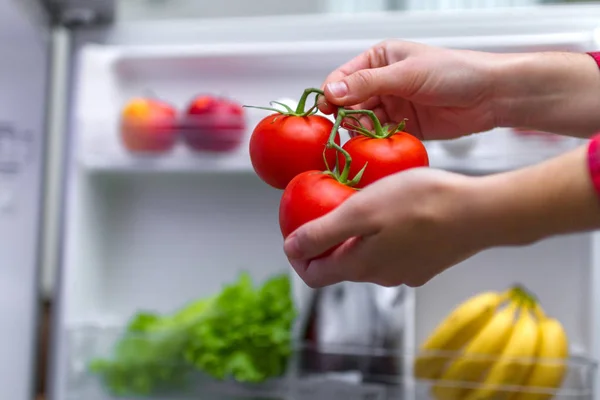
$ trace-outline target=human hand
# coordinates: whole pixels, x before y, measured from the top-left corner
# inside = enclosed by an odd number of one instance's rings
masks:
[[[301,278],[311,287],[322,287],[343,281],[370,282],[386,286],[405,284],[409,286],[420,286],[442,271],[488,246],[487,236],[478,226],[482,220],[469,204],[473,197],[472,178],[443,171],[425,168],[417,168],[387,177],[368,186],[351,197],[330,213],[301,227],[289,236],[285,243],[285,250],[292,265]],[[339,243],[344,243],[326,258],[313,259]]]
[[[559,52],[517,53],[507,54],[440,48],[417,43],[395,40],[389,40],[378,44],[334,71],[326,78],[322,86],[325,93],[325,100],[321,99],[320,110],[326,114],[335,113],[336,106],[373,110],[383,123],[398,123],[407,118],[406,131],[424,140],[450,139],[499,127],[526,127],[532,129],[587,138],[600,130],[600,95],[600,76],[596,63],[586,54]],[[368,128],[372,127],[371,121],[363,116],[359,121]],[[346,121],[344,127],[349,128],[354,122]]]
[[[473,133],[490,130],[497,125],[493,99],[494,93],[494,62],[503,55],[489,53],[439,48],[417,43],[393,40],[380,43],[334,71],[328,76],[323,85],[326,101],[320,105],[320,110],[327,114],[335,113],[335,106],[345,106],[352,109],[372,109],[383,123],[398,123],[407,118],[407,131],[422,139],[450,139]],[[368,118],[362,117],[360,122],[371,129],[372,125]],[[347,126],[353,123],[348,121]]]
[[[369,282],[385,286],[407,285],[413,287],[421,286],[446,269],[486,249],[499,246],[517,246],[528,245],[548,237],[598,229],[600,225],[598,197],[590,181],[587,163],[587,145],[541,163],[517,170],[480,177],[470,177],[430,168],[416,168],[386,177],[368,186],[350,197],[333,211],[300,227],[285,240],[284,249],[290,262],[300,277],[311,287],[322,287],[344,281]],[[316,258],[338,244],[342,244],[327,256]]]

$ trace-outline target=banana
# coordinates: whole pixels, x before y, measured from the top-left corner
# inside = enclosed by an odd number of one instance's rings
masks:
[[[462,352],[443,372],[439,382],[432,387],[432,394],[439,400],[450,400],[463,399],[463,395],[466,390],[462,385],[479,380],[483,374],[495,361],[494,357],[502,352],[512,332],[514,325],[515,313],[518,308],[518,303],[511,302],[507,306],[496,313],[485,327],[475,335],[473,339],[468,343]]]
[[[496,309],[507,295],[499,292],[490,291],[473,296],[457,306],[436,328],[433,332],[423,343],[420,348],[421,353],[414,361],[414,374],[417,379],[438,379],[449,357],[442,355],[441,351],[452,353],[460,349],[475,336],[492,317]]]
[[[496,362],[492,365],[481,386],[470,391],[464,396],[464,400],[507,400],[515,393],[515,389],[524,384],[533,368],[533,359],[536,355],[540,334],[537,321],[528,306],[523,306],[520,310],[519,316],[506,346]],[[513,391],[501,389],[511,386]]]
[[[547,393],[533,393],[537,389],[544,389],[548,390],[557,389],[561,386],[567,370],[565,359],[569,357],[569,344],[567,335],[562,325],[558,320],[541,315],[539,324],[540,336],[540,340],[536,363],[523,386],[533,390],[529,392],[522,391],[511,398],[511,400],[546,400],[554,396]]]

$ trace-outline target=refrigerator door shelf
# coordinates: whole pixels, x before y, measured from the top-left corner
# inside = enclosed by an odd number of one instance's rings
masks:
[[[90,123],[91,127],[82,129],[88,136],[89,141],[81,143],[85,146],[77,159],[84,170],[92,173],[113,175],[135,173],[153,174],[174,173],[197,174],[254,174],[248,149],[251,132],[250,126],[246,131],[242,142],[237,149],[230,152],[193,151],[181,140],[171,150],[158,154],[133,153],[127,150],[120,139],[117,127],[112,129],[113,134],[105,134],[111,129],[102,129],[103,123]],[[555,140],[549,140],[544,137],[528,137],[516,135],[509,129],[496,129],[492,131],[456,139],[441,141],[425,141],[431,167],[472,175],[480,175],[511,170],[537,163],[554,156],[559,155],[586,142],[578,138],[559,137]],[[343,144],[348,138],[347,131],[341,131]]]
[[[68,365],[69,398],[92,398],[96,400],[107,400],[119,397],[111,396],[113,390],[122,390],[120,398],[153,399],[195,398],[230,399],[265,398],[274,399],[365,399],[390,400],[400,398],[419,400],[429,399],[432,382],[413,379],[409,373],[390,373],[390,369],[373,369],[383,362],[413,364],[415,355],[409,352],[398,353],[378,347],[351,345],[325,344],[318,347],[308,344],[298,343],[294,345],[287,372],[282,377],[275,377],[261,383],[243,383],[228,379],[221,381],[215,380],[187,365],[144,365],[145,355],[153,356],[147,347],[147,354],[131,354],[120,364],[114,364],[114,371],[120,371],[121,375],[110,375],[110,368],[101,372],[90,371],[90,365],[100,360],[112,361],[116,342],[128,336],[122,336],[122,330],[90,327],[69,329],[67,336],[69,360]],[[563,365],[568,369],[559,391],[530,387],[530,391],[542,390],[555,395],[557,399],[590,400],[593,392],[593,375],[597,367],[596,363],[585,357],[574,355],[563,362],[555,360],[545,360],[553,365]],[[161,368],[164,373],[175,370],[185,371],[183,381],[164,380],[161,387],[154,385],[157,381],[146,381],[152,376],[168,377],[157,373]],[[342,358],[360,360],[349,370],[348,365],[337,363]],[[456,356],[448,353],[439,353],[438,357]],[[147,339],[149,344],[152,337],[139,337],[140,342]],[[135,385],[145,381],[151,386]],[[130,380],[121,380],[122,376],[128,376]],[[508,390],[528,390],[514,387]],[[140,389],[149,389],[144,394]],[[528,363],[534,360],[521,360]],[[539,364],[545,361],[535,360]]]
[[[404,3],[407,10],[444,10],[471,9],[493,8],[500,7],[525,7],[537,5],[543,1],[541,0],[408,0]]]
[[[582,139],[568,137],[556,136],[553,141],[545,137],[524,137],[517,135],[510,129],[496,129],[489,132],[480,133],[451,140],[426,142],[430,161],[430,166],[471,175],[481,175],[501,172],[516,169],[541,162],[547,159],[561,154],[585,143]]]
[[[244,108],[244,122],[245,130],[236,146],[225,152],[195,151],[187,143],[186,135],[199,133],[189,126],[175,128],[178,138],[173,148],[156,155],[142,157],[125,150],[120,123],[124,108],[131,99],[150,94],[174,107],[182,120],[191,100],[200,94],[224,97],[243,105],[268,106],[272,100],[283,99],[296,102],[306,88],[320,86],[324,77],[337,67],[380,40],[373,40],[296,42],[293,47],[285,43],[229,43],[217,45],[141,46],[114,46],[88,45],[80,53],[81,83],[77,86],[75,118],[76,156],[86,170],[109,173],[130,172],[252,172],[248,151],[249,138],[255,125],[271,112],[252,108]],[[430,144],[432,166],[478,174],[511,169],[536,162],[569,148],[571,143],[541,147],[536,144],[528,145],[515,136],[500,131],[478,136],[477,145],[468,151],[458,151],[456,146]],[[594,31],[580,33],[449,37],[415,40],[438,45],[495,51],[515,51],[553,49],[580,51],[592,47]],[[207,141],[219,135],[208,134]]]

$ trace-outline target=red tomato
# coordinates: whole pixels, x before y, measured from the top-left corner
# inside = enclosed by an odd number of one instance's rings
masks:
[[[285,189],[290,181],[297,175],[305,171],[314,170],[322,171],[326,169],[325,163],[323,159],[323,153],[334,124],[325,117],[316,115],[306,116],[288,116],[277,113],[266,117],[255,127],[250,140],[250,156],[253,167],[258,176],[266,183],[278,189]],[[329,149],[326,154],[330,169],[334,168],[336,153],[334,149]],[[339,145],[340,141],[339,134],[336,133],[335,142]]]
[[[367,166],[361,179],[355,187],[362,188],[386,176],[411,168],[429,166],[429,158],[425,147],[419,139],[405,132],[398,132],[388,138],[371,138],[360,134],[347,141],[343,147],[352,157],[352,162],[349,177],[353,178],[364,166],[368,162]],[[340,152],[339,157],[340,169],[344,164],[345,158]]]
[[[352,195],[356,193],[356,189],[341,183],[331,176],[321,171],[314,170],[304,172],[296,176],[289,184],[285,190],[280,201],[279,216],[279,222],[281,231],[284,238],[288,236],[298,228],[308,222],[318,218],[328,213],[336,208]],[[336,248],[334,247],[322,255],[327,255]]]

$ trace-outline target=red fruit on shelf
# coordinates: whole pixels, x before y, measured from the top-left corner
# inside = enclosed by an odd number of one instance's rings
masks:
[[[166,102],[157,99],[145,98],[134,98],[127,103],[122,111],[120,124],[122,142],[126,149],[134,153],[163,153],[172,149],[177,139],[177,112],[175,108]]]
[[[232,100],[208,95],[202,95],[194,98],[187,108],[182,125],[182,137],[189,148],[194,151],[227,152],[237,149],[242,143],[246,127],[244,110],[241,105]]]

